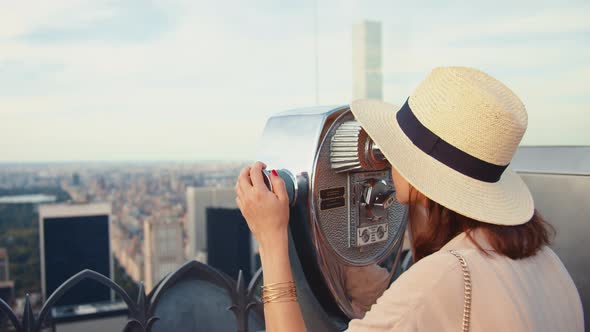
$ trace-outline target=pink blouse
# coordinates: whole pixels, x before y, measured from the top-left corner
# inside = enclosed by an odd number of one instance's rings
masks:
[[[389,287],[365,315],[363,319],[352,320],[347,331],[357,332],[398,331],[461,331],[464,303],[464,289],[462,269],[457,258],[448,252],[453,249],[460,253],[466,260],[470,270],[472,284],[471,331],[584,331],[584,319],[580,297],[570,276],[560,260],[550,248],[546,247],[534,256],[520,260],[515,260],[492,253],[488,256],[479,251],[463,232],[449,242],[439,251],[421,260],[402,275]],[[484,237],[475,232],[473,236],[484,249],[491,250]]]

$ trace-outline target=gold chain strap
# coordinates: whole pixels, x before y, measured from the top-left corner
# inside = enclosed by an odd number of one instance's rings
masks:
[[[464,287],[464,308],[462,326],[462,332],[468,332],[470,324],[471,300],[472,289],[471,284],[471,280],[469,268],[465,259],[462,255],[457,252],[453,250],[448,251],[455,256],[459,260],[461,267],[463,271]]]

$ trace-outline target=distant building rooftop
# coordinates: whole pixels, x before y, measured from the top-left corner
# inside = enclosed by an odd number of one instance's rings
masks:
[[[31,195],[24,195],[4,196],[0,196],[0,204],[25,204],[30,203],[35,204],[56,202],[56,196],[40,194],[33,194]]]
[[[71,204],[55,204],[41,205],[39,208],[39,213],[42,218],[75,217],[80,216],[85,216],[111,214],[111,205],[108,203],[75,203]]]
[[[0,289],[3,288],[13,288],[14,286],[14,281],[10,280],[6,281],[0,281]]]

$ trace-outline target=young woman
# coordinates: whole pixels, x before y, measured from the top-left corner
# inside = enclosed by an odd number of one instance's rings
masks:
[[[535,211],[532,196],[521,178],[507,167],[527,127],[527,113],[520,99],[505,85],[483,72],[469,68],[436,68],[416,89],[401,109],[379,101],[362,100],[351,103],[351,111],[367,133],[378,145],[389,162],[398,202],[409,205],[409,232],[415,264],[395,281],[382,295],[362,319],[352,319],[348,331],[547,331],[583,331],[583,315],[579,296],[570,276],[557,256],[548,246],[553,231]],[[290,266],[287,246],[288,200],[284,183],[274,170],[271,176],[274,192],[269,191],[263,181],[261,172],[265,165],[259,161],[241,172],[236,185],[237,203],[260,246],[265,288],[265,315],[267,331],[306,331],[296,296]]]

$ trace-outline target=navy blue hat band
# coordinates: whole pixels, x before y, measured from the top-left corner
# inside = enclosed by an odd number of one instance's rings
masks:
[[[425,153],[454,170],[472,178],[485,182],[494,183],[498,181],[508,165],[501,166],[490,163],[473,156],[463,151],[443,140],[423,125],[416,117],[409,106],[408,99],[400,110],[396,114],[398,124],[407,137],[411,140],[413,144]]]

